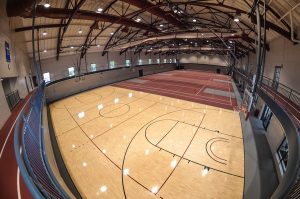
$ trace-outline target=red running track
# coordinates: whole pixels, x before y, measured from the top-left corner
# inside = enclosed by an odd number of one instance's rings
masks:
[[[10,116],[0,131],[0,190],[0,199],[16,199],[20,198],[25,199],[31,199],[32,197],[25,184],[20,173],[18,172],[18,168],[15,156],[14,147],[14,130],[16,121],[21,111],[25,105],[28,101],[32,93],[31,93],[23,100],[21,100],[13,110]]]
[[[231,77],[223,75],[213,73],[198,71],[171,71],[169,72],[161,73],[153,75],[142,77],[135,81],[129,80],[114,84],[114,86],[156,94],[186,100],[218,107],[232,110],[237,104],[236,98],[217,95],[204,92],[206,88],[223,91],[227,92],[234,93],[231,81]]]
[[[295,124],[297,128],[300,128],[300,107],[293,102],[285,96],[282,94],[278,92],[273,90],[273,88],[266,86],[268,85],[263,85],[261,89],[266,93],[272,98],[273,98],[275,102],[281,106],[288,114],[291,118]]]

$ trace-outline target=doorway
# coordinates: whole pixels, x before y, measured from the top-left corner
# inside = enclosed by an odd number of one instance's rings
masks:
[[[265,105],[262,116],[261,117],[262,123],[265,130],[267,130],[267,129],[269,125],[273,114],[270,108],[266,105]]]
[[[143,75],[143,70],[139,70],[139,77],[142,77]]]

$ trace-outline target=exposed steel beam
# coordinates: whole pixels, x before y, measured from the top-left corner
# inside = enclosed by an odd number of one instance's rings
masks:
[[[181,29],[186,29],[185,25],[181,22],[176,19],[171,13],[166,13],[165,11],[153,4],[147,0],[120,0],[122,1],[134,6],[135,6],[141,9],[145,9],[150,13],[165,20],[175,26]]]
[[[7,15],[8,17],[12,17],[31,13],[34,7],[35,1],[37,5],[38,4],[43,0],[8,0],[6,1],[7,3],[6,7]]]
[[[133,21],[135,20],[120,17],[118,16],[113,15],[104,13],[97,13],[92,11],[84,10],[79,10],[73,17],[73,19],[78,19],[89,20],[107,22],[123,25],[147,30],[153,32],[158,32],[158,29],[155,28],[144,23]],[[71,14],[73,10],[72,9],[52,8],[47,8],[47,9],[42,6],[38,6],[36,10],[36,16],[39,17],[45,17],[55,19],[61,19],[68,18]],[[21,16],[27,18],[31,16],[29,15],[24,15],[26,16]]]
[[[64,27],[67,25],[65,24],[45,24],[41,25],[37,25],[33,28],[37,29],[50,28],[52,28]],[[16,28],[15,31],[16,32],[30,31],[32,30],[32,26],[25,26],[27,27]]]
[[[64,35],[66,32],[74,16],[75,15],[76,15],[80,8],[86,1],[87,0],[80,0],[75,6],[71,14],[68,18],[66,25],[63,29],[63,32],[61,33],[60,34],[61,30],[60,28],[59,33],[59,34],[57,46],[57,53],[56,58],[57,60],[59,59],[60,49],[61,51],[61,46],[63,41]],[[68,8],[69,1],[68,1],[65,7],[66,8]]]

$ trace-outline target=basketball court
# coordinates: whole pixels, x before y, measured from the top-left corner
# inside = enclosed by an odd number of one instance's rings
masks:
[[[198,74],[198,83],[202,81],[203,86],[202,90],[206,89],[204,73],[191,71],[179,72],[175,71],[135,79],[130,82],[121,82],[114,85],[101,87],[72,96],[56,102],[50,105],[50,110],[56,137],[63,159],[73,181],[83,198],[198,198],[202,196],[206,198],[242,198],[244,186],[244,151],[242,130],[239,113],[233,110],[213,106],[201,103],[196,100],[183,100],[179,90],[170,97],[163,92],[160,96],[161,87],[147,85],[147,92],[140,88],[131,89],[125,88],[125,86],[137,84],[141,87],[146,79],[158,79],[162,77],[173,77],[177,82],[184,81],[184,75],[193,75]],[[211,100],[211,104],[215,104],[214,96],[220,97],[219,92],[200,99]],[[214,81],[218,84],[230,85],[227,81]],[[193,92],[198,96],[202,92]],[[187,93],[187,88],[182,90]]]

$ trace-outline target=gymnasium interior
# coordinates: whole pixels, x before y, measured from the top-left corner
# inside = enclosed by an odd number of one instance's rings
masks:
[[[0,199],[7,199],[155,199],[300,199],[300,10],[300,0],[0,0]]]

